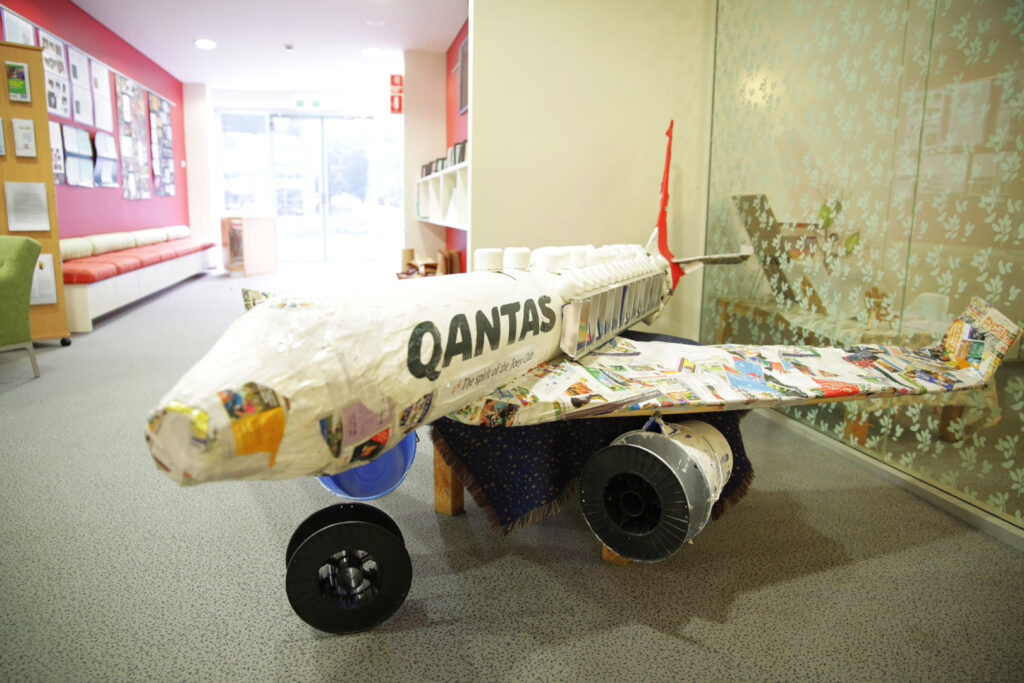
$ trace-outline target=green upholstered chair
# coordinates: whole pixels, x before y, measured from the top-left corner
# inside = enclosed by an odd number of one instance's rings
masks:
[[[0,351],[23,349],[29,353],[35,377],[40,376],[32,342],[29,316],[31,287],[36,263],[41,250],[41,244],[32,238],[17,236],[0,236]]]

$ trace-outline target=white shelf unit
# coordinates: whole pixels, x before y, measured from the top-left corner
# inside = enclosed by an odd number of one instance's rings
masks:
[[[419,220],[442,226],[465,230],[469,229],[468,177],[469,173],[469,162],[464,162],[424,177],[417,181],[417,216]]]

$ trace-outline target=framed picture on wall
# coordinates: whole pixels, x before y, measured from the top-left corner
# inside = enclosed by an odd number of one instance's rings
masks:
[[[468,37],[461,45],[459,49],[460,79],[460,98],[459,113],[462,114],[468,110],[468,73],[469,69],[468,56]]]

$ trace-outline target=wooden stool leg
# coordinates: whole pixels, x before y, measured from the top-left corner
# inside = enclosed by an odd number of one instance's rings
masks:
[[[727,302],[718,299],[718,316],[716,328],[716,343],[722,344],[727,342],[728,338],[732,336],[732,327],[728,320],[729,312],[729,308]]]
[[[602,559],[608,563],[618,565],[624,565],[629,564],[630,560],[619,555],[606,546],[603,546],[602,551]]]
[[[844,432],[843,436],[851,441],[856,443],[861,446],[864,446],[866,442],[868,429],[870,425],[869,415],[866,411],[861,413],[847,412],[845,417]]]
[[[952,429],[952,423],[962,418],[964,410],[964,406],[955,406],[945,405],[941,407],[939,430],[939,437],[946,442],[955,443],[963,439],[961,430],[959,437]],[[962,421],[958,427],[962,430]]]
[[[464,511],[464,502],[463,483],[444,460],[439,451],[435,447],[434,454],[434,494],[435,512],[452,516],[460,514]]]

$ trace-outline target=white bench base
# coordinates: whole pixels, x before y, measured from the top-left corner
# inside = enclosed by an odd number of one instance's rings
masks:
[[[91,332],[93,328],[92,320],[100,316],[179,282],[208,268],[208,250],[203,250],[89,284],[64,284],[64,292],[69,331],[73,333]]]

